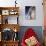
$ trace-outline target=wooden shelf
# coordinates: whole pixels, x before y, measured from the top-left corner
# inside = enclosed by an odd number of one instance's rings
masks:
[[[20,28],[20,27],[17,23],[16,25],[14,24],[1,24],[0,27],[1,25],[1,30],[6,29],[4,28],[9,28],[13,30],[13,32],[15,28],[17,31],[18,32]]]
[[[9,16],[13,16],[15,17],[18,16],[17,18],[17,24],[18,24],[18,17],[19,17],[19,7],[0,7],[0,15],[1,15],[1,24],[3,24],[6,23],[7,20],[7,23],[8,23],[8,18],[7,17],[9,17]],[[12,14],[10,12],[13,12],[14,13],[14,12],[17,12],[16,14]],[[6,19],[5,19],[6,16]],[[5,22],[3,23],[3,22]],[[6,21],[5,20],[6,20]]]
[[[17,10],[20,8],[18,7],[0,7],[0,10],[8,10],[6,9],[10,10],[8,9],[13,10],[11,9]]]
[[[14,31],[14,35],[15,35],[15,32],[18,33],[18,31],[19,31],[20,27],[18,23],[18,17],[19,17],[19,7],[0,7],[0,20],[1,20],[1,24],[0,24],[0,32],[3,33],[3,31],[4,29],[12,29],[10,31]],[[9,41],[5,41],[4,39],[2,39],[3,38],[2,35],[4,35],[4,34],[1,34],[1,41],[0,41],[0,46],[18,46],[18,42],[20,41],[17,39],[17,42],[15,38],[15,41],[13,41],[13,40],[15,36],[14,36],[13,39],[10,39]],[[17,19],[17,24],[8,24],[8,19],[7,18],[8,16],[13,16],[16,17],[17,16],[17,18],[14,21]],[[18,38],[18,36],[16,36]],[[17,13],[16,12],[17,12]],[[15,13],[16,13],[16,14]],[[5,18],[6,18],[6,19]],[[12,35],[13,35],[13,34]],[[16,34],[17,35],[17,34]],[[12,38],[12,37],[11,37]]]
[[[5,46],[18,46],[18,43],[20,42],[16,41],[6,41],[4,42],[5,41],[1,42],[1,44],[0,45]]]

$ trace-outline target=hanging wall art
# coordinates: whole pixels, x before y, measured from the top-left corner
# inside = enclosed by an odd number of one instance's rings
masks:
[[[27,20],[34,20],[36,17],[36,10],[35,6],[25,6],[25,15]]]

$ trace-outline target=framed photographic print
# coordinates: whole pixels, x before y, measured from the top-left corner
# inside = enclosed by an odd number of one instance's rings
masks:
[[[1,31],[0,33],[0,42],[1,40]]]
[[[14,12],[12,11],[11,10],[10,15],[14,15]]]
[[[1,23],[1,14],[0,16],[0,25]]]
[[[9,15],[9,10],[2,10],[2,15]]]
[[[36,7],[34,6],[25,6],[25,15],[27,20],[34,20],[36,17]]]
[[[10,10],[9,13],[11,15],[16,15],[18,12],[15,10]]]
[[[3,24],[8,24],[8,17],[10,16],[3,16],[2,21]]]
[[[15,15],[11,16],[8,18],[8,24],[18,24],[18,16],[13,16]]]
[[[18,16],[11,15],[13,16],[3,16],[2,23],[5,24],[18,24]]]

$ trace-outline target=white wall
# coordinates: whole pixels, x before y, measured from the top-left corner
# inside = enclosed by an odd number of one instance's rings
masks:
[[[18,4],[18,5],[20,8],[19,13],[20,17],[19,20],[19,24],[22,26],[43,26],[43,11],[42,0],[17,0]],[[25,6],[36,6],[36,19],[34,20],[30,20],[30,21],[25,19]],[[15,5],[14,1],[16,0],[0,0],[0,6],[4,7],[4,6],[8,7],[6,6],[14,6]]]
[[[21,15],[20,13],[21,16],[20,16],[21,20],[21,22],[20,20],[21,25],[28,26],[42,26],[43,24],[43,11],[42,0],[22,0],[17,2],[20,2],[21,6],[20,10],[22,11],[20,11]],[[25,6],[36,6],[36,20],[31,20],[29,21],[30,20],[25,20],[25,15],[24,17],[25,14]],[[21,18],[22,15],[23,17]]]

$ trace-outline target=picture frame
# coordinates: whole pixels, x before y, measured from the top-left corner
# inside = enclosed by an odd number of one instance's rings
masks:
[[[3,19],[2,23],[5,24],[18,24],[18,16],[17,16],[11,15],[13,16],[3,16],[3,18],[2,21]]]
[[[1,31],[0,33],[0,42],[1,40]]]
[[[2,15],[9,15],[9,10],[2,10]]]
[[[35,20],[36,18],[36,7],[34,6],[25,6],[25,14],[26,20]]]
[[[1,23],[1,14],[0,16],[0,25]]]
[[[8,20],[8,24],[18,24],[18,16],[15,16],[13,15],[9,17]]]
[[[3,16],[2,21],[3,24],[8,24],[8,17],[10,16]]]
[[[15,10],[10,10],[9,13],[11,15],[16,15],[18,12]]]

